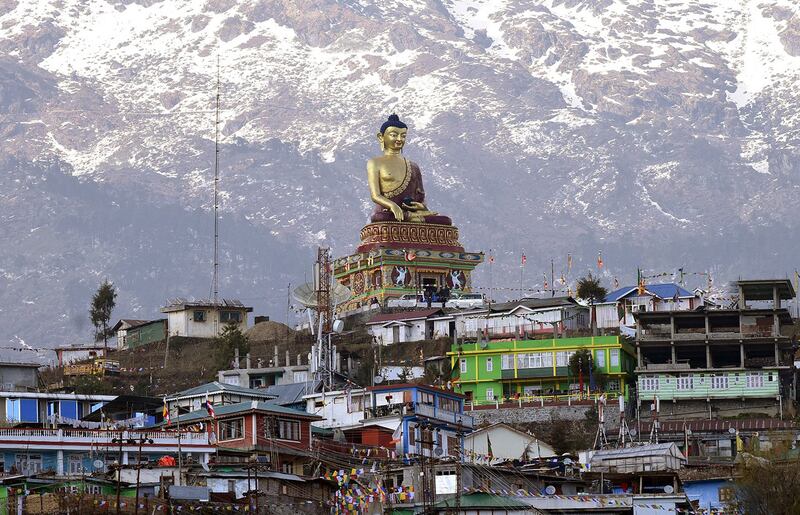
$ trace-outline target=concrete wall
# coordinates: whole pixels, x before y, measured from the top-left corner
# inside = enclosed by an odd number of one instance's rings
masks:
[[[483,409],[464,412],[474,417],[476,426],[487,425],[499,422],[510,424],[530,422],[545,422],[550,421],[554,416],[561,419],[581,421],[585,419],[585,414],[594,405],[585,405],[571,406],[556,405],[537,408],[523,408]]]
[[[748,399],[744,401],[731,399],[709,400],[679,400],[675,402],[661,400],[660,405],[660,412],[659,416],[660,420],[679,419],[716,419],[724,417],[733,417],[743,414],[763,414],[769,417],[776,417],[780,415],[780,405],[778,401],[773,399]],[[639,407],[641,420],[648,420],[652,419],[651,401],[641,401]]]
[[[24,390],[30,388],[34,389],[38,387],[38,369],[30,367],[19,367],[11,365],[0,365],[0,384],[3,390]]]
[[[242,313],[242,322],[238,325],[240,330],[244,332],[248,326],[248,315],[245,309],[226,308],[224,309],[198,308],[189,308],[182,311],[171,312],[167,313],[168,319],[169,336],[183,336],[212,338],[217,336],[224,328],[226,324],[219,321],[219,317],[220,311],[238,311]],[[194,311],[205,311],[205,322],[194,322]]]

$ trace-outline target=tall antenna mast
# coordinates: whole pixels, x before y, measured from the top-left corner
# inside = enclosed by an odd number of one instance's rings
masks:
[[[215,117],[214,180],[214,237],[213,260],[213,277],[212,281],[213,301],[216,304],[218,300],[219,287],[218,268],[219,270],[218,249],[219,231],[218,208],[219,158],[219,123],[220,101],[220,70],[219,55],[217,57],[216,105]]]

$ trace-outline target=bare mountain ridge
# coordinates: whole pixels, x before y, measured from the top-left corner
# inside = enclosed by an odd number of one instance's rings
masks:
[[[153,318],[168,295],[206,295],[210,281],[210,218],[213,152],[213,105],[217,54],[222,78],[223,290],[283,320],[286,283],[303,281],[315,243],[332,243],[337,254],[349,253],[370,210],[363,163],[378,151],[373,133],[388,113],[395,110],[412,125],[407,154],[422,166],[431,207],[452,216],[470,250],[496,249],[495,286],[517,286],[519,253],[528,254],[527,283],[539,283],[551,257],[563,263],[567,251],[577,257],[573,276],[589,268],[602,249],[608,273],[630,282],[636,265],[656,270],[679,266],[724,275],[782,275],[792,268],[798,230],[798,81],[800,73],[800,10],[789,0],[753,2],[530,1],[415,1],[400,5],[369,1],[110,1],[0,2],[0,127],[4,174],[0,217],[4,238],[0,307],[5,323],[0,338],[47,345],[88,337],[84,309],[96,284],[107,275],[121,287],[119,315]],[[31,323],[27,314],[43,315],[60,313],[45,323]]]

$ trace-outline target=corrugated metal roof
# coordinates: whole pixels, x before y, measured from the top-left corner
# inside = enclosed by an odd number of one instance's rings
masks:
[[[264,402],[252,401],[247,401],[239,403],[213,406],[216,417],[248,412],[252,410],[269,412],[279,414],[291,415],[306,418],[321,419],[321,417],[302,411]],[[208,411],[204,408],[180,416],[179,420],[181,424],[195,422],[210,418]],[[178,417],[173,417],[169,426],[175,426],[178,421]]]
[[[273,397],[264,390],[258,390],[214,381],[201,385],[167,396],[167,400],[172,400],[176,399],[220,392],[235,393],[248,396],[267,399]]]
[[[365,324],[369,325],[397,321],[414,320],[423,319],[436,314],[444,314],[441,308],[431,308],[427,309],[404,311],[394,313],[380,314],[373,317]]]
[[[694,297],[695,295],[678,285],[673,283],[662,283],[660,284],[647,284],[645,287],[646,292],[661,299],[670,299],[675,297],[676,292],[679,298]],[[615,302],[633,292],[637,292],[637,286],[626,286],[608,293],[603,302]]]
[[[783,420],[767,418],[755,418],[750,419],[708,420],[667,421],[661,421],[659,431],[662,433],[682,433],[685,427],[694,432],[712,432],[727,433],[731,428],[741,431],[751,431],[770,430],[793,429],[799,425],[791,420]],[[650,426],[650,422],[642,422],[642,429],[643,433],[649,431]]]
[[[597,450],[592,456],[592,460],[598,459],[602,460],[611,459],[642,457],[662,455],[670,455],[682,458],[684,457],[674,442],[666,442],[668,443],[650,444],[618,449]]]
[[[284,405],[297,403],[302,401],[304,395],[312,394],[318,392],[322,381],[308,381],[306,382],[295,383],[280,385],[272,385],[264,390],[269,395],[273,395],[276,397],[269,401],[270,404]]]

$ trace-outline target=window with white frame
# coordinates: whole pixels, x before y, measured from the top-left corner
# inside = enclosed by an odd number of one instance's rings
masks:
[[[486,371],[488,372],[492,372],[493,370],[493,359],[492,357],[488,357],[486,360]]]
[[[284,419],[278,419],[277,424],[277,434],[278,439],[294,441],[300,441],[300,423],[299,421]]]
[[[219,432],[218,430],[220,440],[232,440],[239,439],[244,437],[243,427],[244,427],[244,418],[238,418],[236,419],[220,421],[218,422]]]
[[[42,472],[42,454],[16,454],[15,459],[15,465],[17,470],[24,475],[32,475]]]
[[[727,375],[711,375],[711,389],[728,389],[728,379]]]
[[[676,385],[676,390],[691,390],[694,386],[693,375],[689,374],[682,374],[677,378]]]
[[[611,349],[610,352],[610,366],[613,367],[618,367],[620,364],[620,350],[618,349]]]
[[[595,353],[595,367],[598,369],[605,369],[606,364],[605,363],[605,351],[603,350],[596,350]]]
[[[460,373],[462,373],[463,374],[467,372],[467,361],[465,358],[461,358],[463,359],[460,359]]]
[[[495,395],[493,389],[494,388],[487,388],[486,391],[486,400],[489,401],[494,401],[495,399]]]
[[[659,378],[652,376],[642,376],[639,382],[641,391],[655,391],[659,389]]]
[[[83,461],[82,456],[78,456],[72,455],[74,456],[69,456],[68,463],[68,470],[70,475],[76,475],[84,473]]]
[[[764,386],[764,378],[762,374],[755,372],[757,373],[748,373],[746,377],[746,383],[748,388],[759,388]]]
[[[561,351],[556,353],[556,366],[563,367],[569,366],[569,361],[574,352]]]
[[[503,354],[501,357],[501,370],[509,370],[514,368],[514,354]]]

